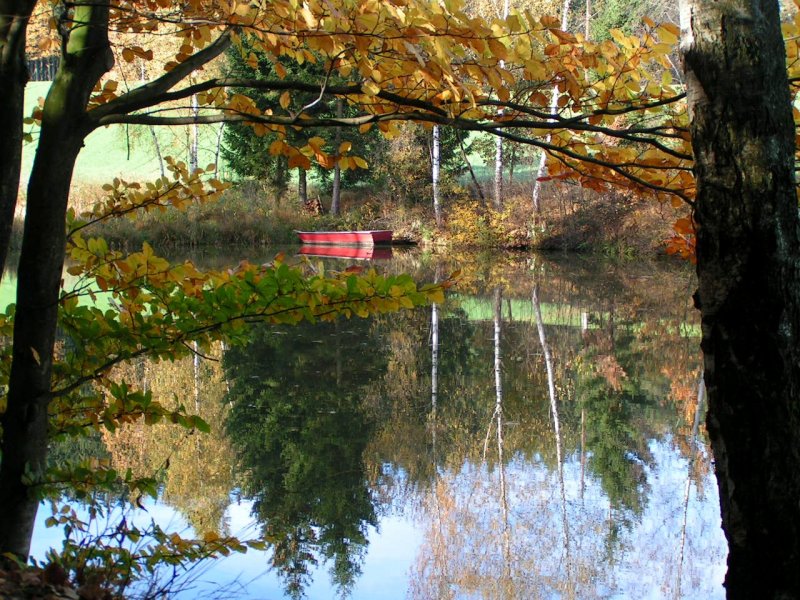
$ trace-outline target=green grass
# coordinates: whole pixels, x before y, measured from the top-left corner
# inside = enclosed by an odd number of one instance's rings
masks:
[[[542,320],[545,325],[554,326],[582,327],[582,312],[571,305],[554,303],[541,303]],[[454,295],[459,307],[464,310],[469,320],[476,321],[491,321],[494,317],[494,307],[492,298],[473,296]],[[533,307],[531,300],[514,298],[504,298],[502,305],[502,319],[507,322],[535,322]],[[680,323],[678,332],[682,337],[700,337],[701,331],[699,325],[691,323]],[[597,328],[597,318],[606,321],[610,314],[597,311],[589,311],[589,329]],[[674,329],[673,325],[663,321],[664,333],[675,333],[669,329]],[[632,331],[638,331],[642,325],[633,324]]]
[[[565,305],[549,303],[540,304],[544,325],[555,325],[581,327],[581,313],[573,307]],[[455,295],[456,300],[460,308],[464,310],[469,320],[490,321],[494,318],[494,312],[493,299],[484,297]],[[535,322],[532,301],[515,298],[504,298],[502,305],[502,315],[504,321],[512,321]]]
[[[78,158],[73,181],[81,184],[100,185],[118,177],[131,181],[151,180],[160,176],[159,164],[149,127],[137,126],[114,125],[99,129],[90,134]],[[189,127],[157,127],[156,132],[163,156],[171,156],[179,160],[188,161]],[[200,126],[199,165],[203,168],[214,161],[219,125]],[[50,82],[30,82],[26,88],[25,109],[27,115],[31,114],[39,98],[46,96]],[[35,143],[26,145],[23,151],[22,182],[26,182],[34,159],[35,147]],[[32,133],[35,141],[37,134],[35,129]]]

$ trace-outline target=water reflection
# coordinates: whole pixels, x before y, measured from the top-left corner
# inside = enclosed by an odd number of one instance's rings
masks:
[[[204,418],[219,426],[213,435],[188,437],[169,428],[130,428],[105,440],[117,463],[163,469],[165,500],[187,516],[198,532],[229,529],[229,493],[248,505],[270,550],[247,568],[274,571],[287,596],[377,598],[467,598],[722,597],[725,550],[700,412],[697,324],[689,304],[692,277],[687,270],[663,265],[541,261],[525,257],[489,260],[454,256],[450,265],[436,264],[417,254],[401,254],[389,266],[431,280],[462,265],[462,283],[443,305],[371,319],[315,326],[253,329],[248,346],[213,350],[221,360],[132,366],[128,378],[163,395],[182,389]],[[389,540],[410,567],[403,586],[367,590],[364,581],[397,569],[397,558],[378,566],[368,559],[373,545],[385,546],[398,521],[415,530],[415,542]],[[249,593],[262,597],[258,582]]]
[[[365,472],[364,451],[372,435],[373,423],[361,400],[371,373],[383,370],[386,362],[381,352],[373,352],[369,323],[365,320],[292,329],[263,327],[253,331],[249,345],[229,351],[224,363],[234,382],[227,397],[232,406],[227,428],[240,458],[239,466],[246,474],[242,481],[242,494],[254,500],[253,514],[263,526],[263,536],[273,548],[271,563],[284,579],[286,591],[294,597],[300,597],[309,581],[310,567],[320,559],[330,563],[330,577],[341,596],[348,594],[360,573],[366,548],[368,526],[378,524]]]

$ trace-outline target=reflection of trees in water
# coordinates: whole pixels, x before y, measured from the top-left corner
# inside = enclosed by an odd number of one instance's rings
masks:
[[[535,468],[524,462],[510,462],[505,470],[505,494],[501,493],[500,469],[466,465],[461,471],[444,471],[423,508],[424,542],[420,549],[410,579],[409,596],[414,599],[476,597],[508,600],[557,597],[565,594],[568,582],[577,598],[602,597],[602,592],[593,588],[600,565],[598,549],[593,547],[595,519],[602,519],[602,513],[569,513],[571,538],[579,542],[570,554],[570,578],[566,578],[566,561],[561,514],[562,505],[556,476],[542,464]],[[510,528],[510,535],[502,535],[507,517]],[[507,516],[504,508],[504,498],[508,505]]]
[[[181,512],[199,536],[209,532],[227,534],[226,510],[230,502],[230,492],[233,486],[233,454],[221,426],[227,411],[222,399],[226,385],[219,361],[198,360],[188,357],[179,360],[154,362],[146,359],[118,368],[118,375],[136,388],[152,391],[153,400],[171,408],[186,403],[193,414],[199,414],[212,428],[208,434],[195,433],[172,424],[147,424],[137,421],[120,427],[115,433],[105,431],[103,437],[115,467],[124,471],[129,468],[138,476],[152,476],[158,473],[163,481],[161,499]],[[204,354],[218,359],[222,356],[222,347],[216,346]]]
[[[428,530],[411,578],[413,598],[477,596],[489,598],[533,598],[557,595],[581,598],[604,597],[614,588],[649,593],[655,588],[680,593],[681,565],[693,565],[683,589],[691,594],[714,587],[695,575],[720,560],[717,534],[706,543],[694,539],[684,551],[693,558],[675,560],[686,541],[679,516],[688,514],[672,486],[660,480],[661,459],[681,447],[670,434],[676,413],[694,416],[693,407],[682,407],[687,398],[670,396],[673,372],[696,373],[696,351],[688,353],[681,296],[657,309],[643,301],[621,308],[612,301],[593,305],[555,296],[549,281],[543,288],[548,300],[545,328],[554,354],[552,399],[557,388],[562,398],[548,420],[544,357],[529,353],[537,332],[524,320],[503,324],[503,368],[508,376],[500,415],[508,415],[509,435],[493,461],[481,467],[472,448],[488,446],[474,435],[475,423],[486,418],[487,386],[492,379],[487,365],[498,321],[471,321],[474,332],[467,345],[484,359],[466,363],[468,371],[456,387],[445,369],[438,369],[437,422],[446,422],[461,440],[447,445],[440,443],[439,475],[418,513]],[[642,519],[654,519],[647,498],[656,496],[655,518],[664,521],[652,532]],[[703,470],[689,470],[693,488],[702,489]],[[452,392],[469,409],[448,412]],[[452,342],[463,343],[440,333],[440,353]],[[558,415],[562,426],[554,444],[551,430]],[[559,474],[558,448],[563,449],[566,473]],[[442,332],[457,314],[450,311],[439,326]],[[584,451],[588,456],[586,482],[580,465]],[[507,316],[519,310],[509,302]],[[582,331],[573,321],[587,323]],[[681,403],[676,411],[669,402]]]
[[[330,564],[331,577],[342,595],[346,595],[360,574],[367,545],[367,528],[376,524],[376,513],[367,483],[363,454],[374,428],[361,405],[362,389],[370,371],[385,362],[369,342],[368,324],[361,320],[314,328],[296,327],[289,331],[261,328],[254,331],[248,346],[231,350],[225,360],[233,382],[228,398],[234,404],[228,420],[228,431],[237,449],[244,476],[242,487],[244,495],[254,500],[254,515],[262,524],[264,537],[272,547],[271,563],[284,580],[286,591],[296,598],[302,596],[312,569],[321,559]]]
[[[317,564],[325,562],[340,593],[346,594],[360,573],[367,548],[367,530],[389,509],[418,518],[425,537],[410,579],[411,597],[436,599],[474,595],[488,598],[601,597],[622,588],[633,598],[657,588],[699,596],[706,589],[702,574],[720,548],[693,535],[709,462],[696,443],[696,339],[686,336],[684,291],[667,277],[656,281],[659,291],[639,289],[640,279],[613,270],[597,283],[588,272],[542,278],[538,296],[557,405],[549,399],[547,367],[531,306],[531,271],[504,272],[499,284],[492,269],[469,281],[476,295],[449,298],[433,312],[428,309],[314,327],[256,329],[248,346],[230,350],[224,360],[231,391],[228,395],[220,366],[208,361],[168,363],[131,370],[130,379],[166,397],[181,389],[190,408],[193,401],[213,428],[230,409],[229,432],[240,458],[242,491],[255,501],[255,513],[273,550],[269,559],[295,597],[302,595]],[[188,515],[199,531],[220,527],[232,482],[233,451],[227,441],[164,427],[172,436],[135,429],[111,442],[119,463],[152,468],[172,456],[165,487],[168,500]],[[679,466],[680,482],[661,481],[664,456],[672,461],[699,457]],[[502,357],[500,386],[493,370],[493,357]],[[660,530],[648,531],[645,524],[658,519]],[[553,436],[556,410],[560,435]]]

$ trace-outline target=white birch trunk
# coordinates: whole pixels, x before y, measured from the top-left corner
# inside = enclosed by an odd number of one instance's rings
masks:
[[[433,126],[432,157],[432,183],[433,203],[436,225],[441,227],[442,221],[439,181],[440,179],[440,131],[438,126]]]
[[[495,162],[494,185],[494,207],[498,210],[502,209],[503,201],[503,171],[504,167],[503,160],[503,139],[497,136],[496,141]],[[507,19],[509,12],[509,0],[505,0],[504,5],[502,18]],[[504,69],[504,61],[500,59],[499,64],[500,69]],[[502,115],[502,109],[499,114]]]
[[[541,184],[540,179],[546,175],[546,152],[542,149],[539,163],[533,183],[532,200],[532,206],[535,213],[541,212]],[[567,31],[569,20],[570,0],[564,0],[561,17],[561,30]],[[551,98],[549,111],[552,116],[557,112],[558,93],[557,86],[554,86],[551,92]],[[546,143],[550,143],[552,137],[550,133],[546,137]],[[587,0],[587,12],[589,8],[589,0]],[[586,25],[588,33],[588,16]]]

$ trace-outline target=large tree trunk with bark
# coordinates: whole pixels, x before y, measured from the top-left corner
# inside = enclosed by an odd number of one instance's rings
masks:
[[[35,482],[44,470],[48,440],[48,408],[51,398],[51,379],[60,285],[65,255],[65,223],[69,188],[75,162],[85,139],[92,127],[86,116],[86,105],[93,86],[114,63],[107,37],[108,5],[75,4],[73,26],[58,73],[45,101],[40,138],[28,188],[28,201],[18,273],[12,364],[10,373],[7,408],[1,419],[3,432],[0,474],[0,553],[8,552],[27,558],[38,503],[25,474],[30,474]]]
[[[27,25],[35,3],[34,1],[0,0],[0,91],[0,158],[0,278],[5,269],[19,187],[23,133],[24,92],[28,77],[25,52]]]
[[[800,318],[798,262],[800,242],[794,171],[794,128],[777,3],[772,0],[738,0],[734,1],[684,0],[681,13],[684,26],[683,48],[695,154],[698,292],[696,299],[701,312],[705,376],[709,403],[707,425],[715,458],[723,525],[730,547],[726,583],[728,598],[800,598],[800,339]]]

